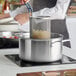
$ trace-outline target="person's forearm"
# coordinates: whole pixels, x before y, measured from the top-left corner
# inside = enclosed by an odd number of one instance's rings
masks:
[[[10,14],[8,13],[4,14],[0,14],[0,19],[6,18],[10,17]]]

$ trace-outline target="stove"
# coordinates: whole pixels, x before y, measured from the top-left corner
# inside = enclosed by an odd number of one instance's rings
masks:
[[[5,55],[5,57],[6,57],[16,64],[20,67],[25,67],[36,66],[40,66],[53,65],[61,65],[66,64],[64,65],[69,64],[76,64],[76,60],[71,58],[72,57],[69,57],[65,55],[63,55],[62,59],[58,61],[52,62],[34,62],[20,59],[18,54],[13,54],[11,55]]]

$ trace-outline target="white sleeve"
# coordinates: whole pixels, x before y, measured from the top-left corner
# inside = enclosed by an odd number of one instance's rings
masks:
[[[27,9],[25,5],[22,6],[17,8],[16,10],[8,12],[10,13],[10,16],[14,17],[19,14],[21,14],[27,12]]]
[[[25,23],[22,25],[19,24],[19,30],[23,31],[28,32],[30,31],[30,27],[29,29],[30,25],[29,21],[26,23]]]
[[[70,0],[57,0],[56,6],[52,8],[45,8],[39,11],[35,12],[33,12],[33,16],[50,16],[51,19],[64,19],[66,15],[67,10],[70,3]]]

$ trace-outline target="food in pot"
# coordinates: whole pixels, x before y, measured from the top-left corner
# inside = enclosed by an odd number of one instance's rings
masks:
[[[76,71],[66,71],[64,74],[64,76],[76,76]]]
[[[58,72],[42,72],[43,76],[60,76],[60,73]]]
[[[49,39],[50,37],[50,32],[42,30],[33,30],[32,34],[32,38],[37,39]]]

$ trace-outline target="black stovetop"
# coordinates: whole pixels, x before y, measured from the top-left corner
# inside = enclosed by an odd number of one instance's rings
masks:
[[[76,62],[76,60],[71,58],[72,57],[70,57],[63,55],[62,59],[58,61],[52,62],[33,62],[25,60],[20,59],[18,54],[14,54],[12,55],[5,55],[6,57],[16,64],[21,67],[27,67],[34,66],[38,66],[51,65],[61,65],[66,64],[64,65],[69,64],[75,64]]]

